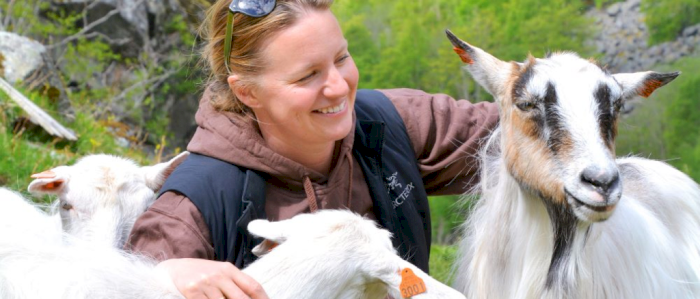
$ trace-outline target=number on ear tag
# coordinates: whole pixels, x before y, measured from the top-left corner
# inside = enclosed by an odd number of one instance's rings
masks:
[[[401,272],[402,279],[400,285],[400,290],[403,298],[409,298],[416,295],[424,293],[427,291],[424,281],[420,277],[416,276],[414,272],[409,268],[404,268]]]

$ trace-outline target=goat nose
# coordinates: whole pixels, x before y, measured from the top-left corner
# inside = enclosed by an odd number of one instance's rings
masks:
[[[585,185],[589,185],[593,190],[603,195],[610,195],[612,191],[619,187],[619,172],[615,169],[603,169],[599,167],[595,166],[588,166],[581,174],[581,180]]]

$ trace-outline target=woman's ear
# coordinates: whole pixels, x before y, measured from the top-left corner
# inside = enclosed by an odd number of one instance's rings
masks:
[[[249,86],[245,84],[241,84],[241,81],[238,75],[232,75],[227,78],[228,84],[231,90],[242,103],[250,108],[256,108],[260,107],[260,103],[251,91]]]

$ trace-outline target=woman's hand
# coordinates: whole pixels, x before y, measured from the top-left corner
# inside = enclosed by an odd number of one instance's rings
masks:
[[[222,262],[199,259],[176,259],[166,260],[158,264],[157,268],[161,269],[168,273],[178,291],[188,299],[220,299],[224,298],[231,299],[246,299],[250,298],[255,299],[268,299],[267,295],[260,284],[234,266],[233,264],[226,262]]]

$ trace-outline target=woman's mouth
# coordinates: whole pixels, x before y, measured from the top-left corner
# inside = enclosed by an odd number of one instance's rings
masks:
[[[346,103],[348,102],[344,101],[343,102],[336,106],[328,107],[320,109],[319,109],[312,111],[316,113],[327,114],[333,114],[342,111],[346,108]]]

